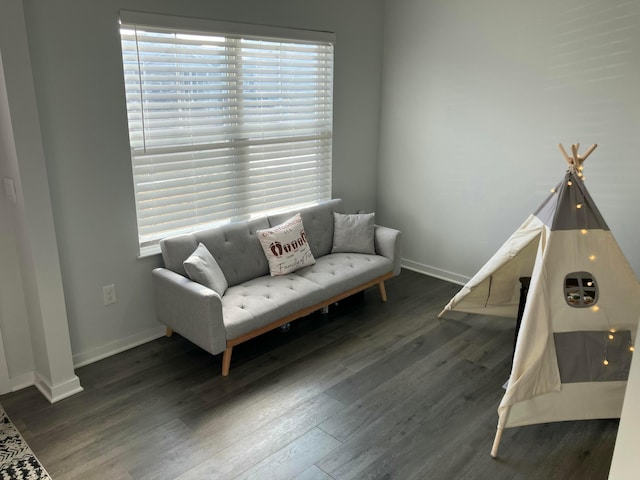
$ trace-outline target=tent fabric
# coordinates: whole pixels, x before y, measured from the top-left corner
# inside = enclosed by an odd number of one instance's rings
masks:
[[[492,257],[449,302],[444,311],[452,310],[470,313],[478,313],[513,318],[517,316],[520,292],[517,279],[526,275],[530,277],[544,224],[536,217],[531,214],[527,219],[511,236]]]
[[[596,331],[605,333],[612,329],[619,331],[628,330],[634,343],[640,314],[640,285],[609,230],[590,230],[585,233],[565,230],[548,232],[549,241],[540,249],[531,276],[531,282],[516,345],[512,370],[507,389],[499,407],[502,426],[507,427],[512,426],[503,415],[507,407],[535,396],[562,390],[553,332]],[[568,273],[586,271],[594,277],[599,289],[599,301],[591,308],[576,308],[569,305],[564,296],[564,279]],[[589,368],[586,359],[580,359],[584,369]],[[618,407],[622,408],[622,396]]]
[[[498,408],[499,418],[498,429],[550,421],[620,417],[631,352],[627,349],[635,342],[640,314],[640,284],[574,166],[570,166],[564,178],[533,214],[521,225],[480,270],[446,305],[441,315],[449,310],[516,318],[520,293],[519,277],[531,278],[515,348],[511,374],[502,400]],[[588,290],[573,287],[575,279],[585,277],[591,285]],[[561,345],[560,360],[564,369],[561,377],[556,345]],[[577,348],[577,344],[587,342],[586,338],[593,339],[594,345]],[[569,342],[556,341],[568,333]],[[598,338],[602,339],[602,349],[597,348]],[[603,372],[610,365],[612,372]],[[615,341],[609,339],[610,332]]]
[[[597,381],[601,382],[626,380],[629,376],[632,354],[628,347],[631,343],[631,331],[626,330],[617,332],[613,338],[609,338],[609,332],[593,331],[559,332],[554,334],[554,341],[561,382],[563,384]],[[603,353],[605,349],[609,365],[603,365]]]
[[[619,418],[621,410],[620,405],[625,393],[627,381],[619,381],[615,382],[603,382],[571,383],[562,386],[562,391],[544,394],[516,403],[506,410],[504,414],[508,416],[504,421],[508,428],[523,426],[540,423],[564,421]]]
[[[609,229],[604,219],[581,179],[570,169],[566,174],[564,179],[560,182],[549,196],[533,214],[552,230]]]

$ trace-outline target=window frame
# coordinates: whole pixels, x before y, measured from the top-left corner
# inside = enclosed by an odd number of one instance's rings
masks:
[[[331,44],[330,87],[329,133],[328,150],[324,142],[324,154],[328,156],[328,175],[325,163],[322,191],[311,201],[296,202],[294,197],[288,198],[285,205],[265,209],[261,208],[250,209],[237,216],[231,216],[212,222],[196,223],[174,231],[165,236],[183,233],[187,233],[219,224],[228,223],[284,210],[289,210],[293,207],[301,207],[331,198],[331,180],[333,132],[333,73],[335,34],[328,32],[285,28],[261,25],[164,15],[141,12],[120,11],[120,26],[134,26],[138,28],[161,29],[171,31],[175,34],[187,34],[213,36],[221,35],[238,36],[249,38],[261,37],[266,42],[273,41],[309,43],[327,43]],[[129,139],[131,151],[132,178],[136,195],[136,224],[141,257],[159,253],[160,236],[151,240],[141,234],[140,208],[136,180],[134,152],[134,141],[131,135],[131,129],[129,105],[127,104],[128,129],[130,133]],[[123,46],[122,56],[123,74],[126,70]],[[191,147],[185,147],[184,152],[189,151]],[[285,200],[278,200],[281,204]],[[121,44],[125,41],[121,38]],[[147,144],[144,148],[146,153]]]
[[[572,272],[566,275],[563,282],[563,289],[565,301],[570,307],[577,308],[586,308],[595,306],[599,299],[599,292],[598,283],[595,278],[591,273],[584,271]],[[588,297],[592,301],[587,301]]]

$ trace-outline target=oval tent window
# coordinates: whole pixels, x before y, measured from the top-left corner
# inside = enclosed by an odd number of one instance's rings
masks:
[[[564,283],[564,296],[565,300],[569,306],[580,308],[581,307],[589,307],[595,305],[598,299],[598,292],[597,283],[593,275],[587,272],[576,272],[566,275]]]

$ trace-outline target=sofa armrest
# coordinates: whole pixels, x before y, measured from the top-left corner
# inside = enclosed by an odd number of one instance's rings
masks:
[[[400,248],[401,232],[398,230],[383,226],[375,225],[374,235],[375,249],[377,253],[392,260],[394,268],[393,269],[393,275],[399,275],[401,268],[401,252]]]
[[[216,292],[185,277],[165,268],[157,268],[152,271],[155,307],[157,320],[210,353],[217,354],[226,349],[226,334],[223,320],[221,298]]]

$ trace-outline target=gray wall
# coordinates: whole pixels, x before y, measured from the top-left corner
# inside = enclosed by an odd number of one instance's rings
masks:
[[[403,229],[405,265],[459,282],[471,276],[537,205],[564,173],[564,163],[555,146],[558,142],[601,145],[584,166],[588,186],[637,274],[640,270],[640,253],[633,242],[640,232],[635,210],[640,197],[633,141],[640,123],[640,102],[636,89],[640,79],[640,2],[598,0],[585,6],[580,0],[532,2],[439,0],[386,0],[368,0],[305,2],[290,0],[183,1],[179,0],[104,0],[100,2],[25,0],[25,18],[60,258],[72,349],[76,364],[90,361],[161,334],[162,328],[155,322],[151,298],[150,270],[161,262],[158,257],[138,259],[117,18],[121,9],[334,31],[337,35],[335,81],[334,195],[345,199],[348,210],[376,208],[379,222]],[[102,285],[116,283],[118,302],[105,308],[102,304]],[[24,315],[24,305],[16,305],[17,316]]]
[[[640,172],[635,141],[640,128],[640,2],[620,0],[515,2],[510,0],[484,0],[476,3],[465,0],[386,0],[378,201],[377,206],[381,222],[403,229],[405,264],[417,270],[461,282],[473,275],[546,196],[563,175],[567,165],[555,145],[581,142],[583,152],[590,143],[600,145],[585,164],[586,184],[637,275],[640,271],[638,206],[640,202]]]
[[[373,209],[375,205],[377,143],[384,1],[380,0],[324,0],[320,2],[245,0],[102,0],[98,2],[82,0],[24,0],[25,17],[60,257],[71,342],[75,364],[82,364],[159,335],[163,331],[154,318],[150,277],[150,270],[161,263],[159,257],[138,259],[136,228],[118,28],[118,12],[122,9],[331,31],[336,32],[333,195],[344,198],[348,210]],[[116,304],[104,307],[101,287],[115,282],[118,300]]]

